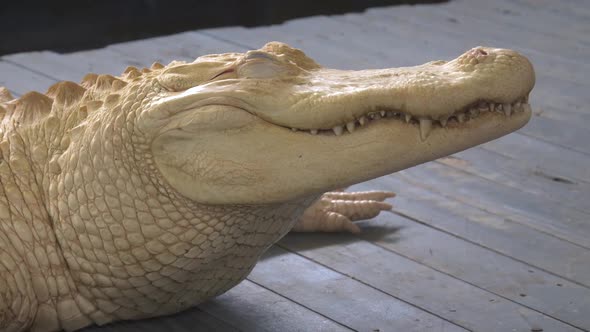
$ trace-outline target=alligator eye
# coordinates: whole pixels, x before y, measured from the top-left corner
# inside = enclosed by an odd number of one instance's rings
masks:
[[[285,69],[277,58],[273,55],[266,52],[258,51],[249,51],[242,60],[240,65],[238,67],[238,76],[245,78],[257,78],[262,79],[275,77],[281,74]]]
[[[268,53],[259,51],[249,51],[244,58],[244,61],[252,60],[257,59],[261,59],[275,61],[276,59],[274,56]]]

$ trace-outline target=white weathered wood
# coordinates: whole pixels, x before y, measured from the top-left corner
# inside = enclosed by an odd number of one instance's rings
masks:
[[[546,330],[573,331],[578,330],[548,316],[506,299],[461,280],[468,275],[469,271],[456,270],[457,277],[442,273],[399,254],[381,247],[379,241],[375,241],[377,245],[357,240],[354,236],[346,235],[339,236],[339,246],[333,245],[335,240],[318,234],[292,234],[281,240],[280,245],[297,252],[304,257],[311,259],[382,291],[387,294],[403,300],[473,331],[500,331],[506,328],[525,331],[540,327]],[[427,234],[421,230],[416,231],[422,235],[414,234],[410,228],[401,228],[407,224],[393,223],[393,227],[381,228],[377,237],[389,242],[394,241],[396,245],[403,246],[414,255],[419,256],[418,252],[409,248],[410,244],[421,251],[432,247],[429,242],[418,244],[411,240]],[[291,290],[286,287],[294,277],[284,277],[282,292],[286,292],[290,298],[297,298],[301,296],[296,290]],[[502,279],[479,275],[475,277],[480,284],[485,281],[502,283]],[[270,272],[263,261],[257,271],[253,271],[253,278],[257,278],[261,271]],[[285,267],[294,265],[299,262],[280,256]],[[520,297],[519,292],[525,292],[525,289],[513,289],[510,297]],[[439,245],[445,246],[444,241],[440,241],[442,235],[438,234],[435,237]],[[586,325],[583,315],[579,315],[577,323]],[[488,269],[493,269],[493,262],[483,262],[479,264],[488,264]],[[492,254],[493,260],[501,261],[499,256]],[[494,275],[502,274],[499,265]],[[445,264],[444,258],[440,257],[438,264]],[[579,302],[588,305],[584,298],[580,297]],[[392,223],[392,219],[386,217],[388,226]],[[435,254],[444,256],[446,252],[442,251]],[[532,290],[535,286],[531,284],[526,290]],[[507,284],[513,285],[513,281],[506,280]],[[297,287],[298,279],[291,287]],[[336,293],[343,292],[339,289],[334,289]],[[507,273],[515,272],[511,268]],[[458,254],[453,249],[451,254]],[[470,251],[466,251],[462,254],[467,255]],[[561,303],[553,302],[556,306]]]

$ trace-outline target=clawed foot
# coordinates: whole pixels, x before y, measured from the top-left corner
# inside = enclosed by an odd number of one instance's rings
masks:
[[[383,211],[388,211],[392,209],[392,205],[383,201],[396,195],[392,192],[379,191],[349,192],[335,191],[326,193],[320,197],[320,199],[307,209],[292,230],[296,232],[338,232],[347,231],[353,233],[358,233],[362,230],[352,222],[356,221],[373,218]]]

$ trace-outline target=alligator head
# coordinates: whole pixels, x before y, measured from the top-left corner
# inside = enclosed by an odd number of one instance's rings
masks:
[[[511,50],[477,47],[450,61],[435,61],[414,67],[350,71],[323,68],[300,51],[281,43],[273,42],[256,51],[204,56],[191,63],[177,63],[162,69],[155,76],[163,91],[141,115],[141,129],[154,133],[152,152],[158,168],[168,182],[185,196],[202,203],[219,204],[237,204],[282,202],[375,178],[466,149],[510,133],[526,124],[532,113],[527,99],[535,81],[533,67],[526,58]]]

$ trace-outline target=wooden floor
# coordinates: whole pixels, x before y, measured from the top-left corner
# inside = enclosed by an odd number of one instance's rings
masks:
[[[57,80],[79,80],[87,72],[119,74],[127,65],[148,66],[154,61],[189,60],[204,54],[254,49],[273,39],[301,48],[325,66],[350,69],[414,65],[436,59],[451,59],[477,44],[517,49],[532,59],[537,71],[537,85],[531,98],[535,115],[530,124],[517,133],[450,157],[356,186],[357,189],[383,189],[396,191],[395,211],[362,224],[362,235],[334,234],[289,235],[267,253],[246,281],[227,293],[195,309],[170,317],[91,328],[85,331],[346,331],[575,331],[590,330],[590,104],[590,2],[582,0],[526,0],[474,1],[462,0],[440,5],[404,6],[372,9],[363,14],[297,19],[282,25],[249,29],[234,27],[195,31],[165,37],[113,45],[103,49],[61,55],[50,52],[36,52],[4,56],[0,61],[0,82],[19,96],[31,89],[43,91]]]

